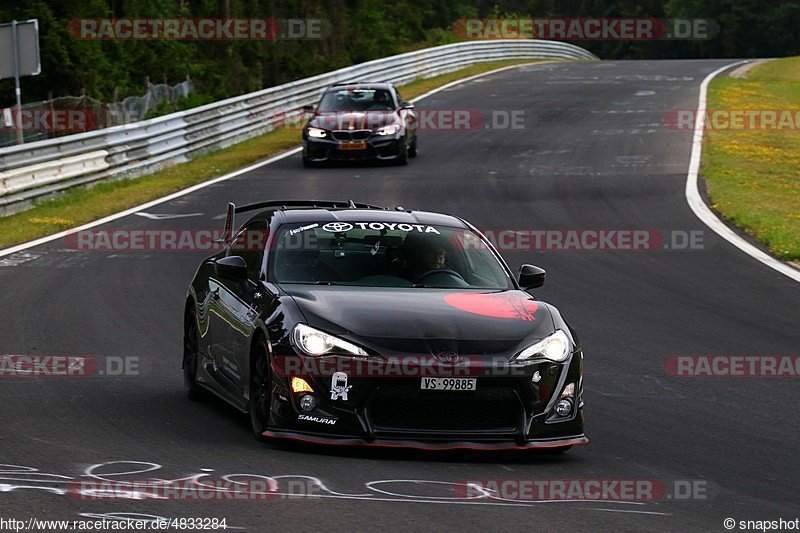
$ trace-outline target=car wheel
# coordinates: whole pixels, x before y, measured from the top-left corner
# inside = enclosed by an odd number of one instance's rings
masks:
[[[317,165],[317,164],[305,156],[303,156],[302,159],[303,166],[307,168],[313,168],[319,165]]]
[[[249,399],[249,410],[251,425],[255,437],[261,440],[263,432],[267,429],[271,405],[269,358],[267,346],[263,340],[258,340],[254,346],[251,356]]]
[[[207,395],[206,391],[197,381],[197,373],[200,362],[199,349],[199,340],[195,310],[193,309],[186,314],[184,329],[184,347],[182,367],[183,367],[184,385],[188,398],[193,401],[202,401],[206,399]]]
[[[402,141],[401,146],[398,150],[398,154],[396,159],[393,161],[397,165],[407,165],[408,161],[409,149],[405,143],[405,140]]]
[[[409,147],[408,152],[408,156],[411,158],[415,158],[417,155],[417,142],[416,137],[415,139],[411,146]]]

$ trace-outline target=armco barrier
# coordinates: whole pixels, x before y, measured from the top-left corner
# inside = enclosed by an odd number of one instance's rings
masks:
[[[499,40],[456,43],[417,51],[376,60],[149,120],[12,147],[0,149],[0,216],[27,209],[36,200],[73,187],[114,178],[135,177],[169,164],[186,161],[199,154],[227,146],[273,129],[286,113],[316,102],[324,88],[341,81],[390,81],[397,84],[420,78],[443,74],[478,62],[537,58],[596,60],[596,56],[581,48],[567,43],[539,40]]]

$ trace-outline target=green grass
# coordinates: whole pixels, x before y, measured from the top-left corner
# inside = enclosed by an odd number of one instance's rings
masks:
[[[705,178],[713,208],[722,216],[766,244],[775,256],[787,260],[800,260],[800,121],[794,121],[794,128],[773,130],[759,129],[710,129],[706,131],[701,172]],[[754,68],[745,79],[719,78],[711,83],[708,98],[708,110],[790,110],[793,117],[800,117],[800,56],[767,62]]]
[[[174,165],[159,171],[135,179],[121,180],[73,189],[52,200],[43,201],[27,211],[0,218],[0,249],[75,227],[180,190],[260,161],[299,145],[301,140],[300,131],[294,128],[281,128],[233,146],[198,157],[188,162]],[[411,99],[434,88],[459,79],[509,65],[536,62],[535,61],[503,61],[483,63],[432,78],[416,80],[400,88],[404,99]]]

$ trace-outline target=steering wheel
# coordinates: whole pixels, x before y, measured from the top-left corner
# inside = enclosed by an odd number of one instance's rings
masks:
[[[451,269],[447,268],[443,268],[441,269],[435,269],[429,270],[425,272],[417,278],[417,283],[421,283],[425,278],[430,277],[437,274],[442,274],[450,276],[455,278],[466,284],[466,282],[462,276],[457,272]]]

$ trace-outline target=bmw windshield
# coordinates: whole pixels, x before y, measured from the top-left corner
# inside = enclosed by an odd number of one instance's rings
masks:
[[[372,287],[443,288],[473,288],[503,290],[515,288],[498,258],[477,234],[468,229],[416,224],[377,222],[340,222],[308,223],[283,225],[277,232],[270,256],[270,279],[279,283],[367,286]]]
[[[395,108],[392,95],[389,90],[381,89],[339,89],[335,90],[331,90],[325,93],[317,109],[318,113],[324,113],[344,111],[390,111]]]

